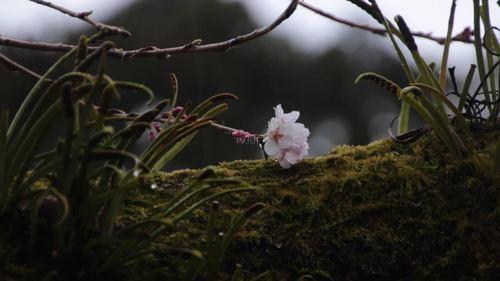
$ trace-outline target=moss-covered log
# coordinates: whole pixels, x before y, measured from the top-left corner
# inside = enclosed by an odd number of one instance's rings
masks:
[[[230,248],[225,264],[225,273],[230,274],[240,265],[246,276],[253,277],[268,270],[273,280],[295,280],[305,275],[311,275],[316,280],[429,280],[495,280],[500,274],[500,220],[498,179],[488,176],[489,171],[475,171],[471,161],[457,161],[437,144],[437,140],[423,139],[416,144],[409,146],[398,145],[389,140],[381,141],[365,146],[339,146],[326,156],[309,159],[285,171],[272,161],[238,161],[220,164],[217,168],[219,175],[240,177],[259,187],[258,191],[248,194],[231,195],[222,200],[221,229],[243,209],[256,202],[264,202],[267,207],[252,219],[240,232]],[[140,193],[130,205],[130,215],[136,214],[138,208],[148,209],[169,199],[176,191],[185,187],[199,171],[184,170],[171,173],[163,173],[152,176],[152,181],[159,185],[158,190]],[[207,217],[205,209],[194,214],[190,222],[182,226],[179,233],[162,239],[160,246],[182,245],[187,241],[204,239]],[[498,140],[498,134],[477,143],[483,160],[491,165],[494,145]],[[169,264],[161,259],[155,262]]]
[[[489,170],[477,171],[471,161],[454,159],[435,139],[424,138],[412,145],[398,145],[389,140],[379,141],[366,146],[338,146],[329,155],[309,159],[287,170],[281,169],[274,160],[238,161],[220,164],[216,168],[217,175],[239,177],[260,188],[253,192],[228,195],[220,200],[221,205],[217,221],[220,232],[227,231],[228,223],[249,206],[261,201],[267,205],[261,212],[253,216],[239,232],[230,247],[222,269],[221,280],[229,279],[237,267],[241,268],[246,281],[262,273],[269,272],[263,280],[340,280],[496,280],[500,274],[500,196],[499,177],[491,172],[495,145],[499,140],[499,133],[489,135],[477,143],[477,148]],[[154,245],[157,251],[126,268],[123,273],[135,280],[142,280],[142,274],[158,267],[164,267],[162,280],[176,280],[189,258],[172,248],[198,247],[203,250],[208,218],[208,206],[194,212],[173,234],[163,236]],[[190,183],[199,174],[198,170],[183,170],[170,173],[160,173],[149,176],[148,185],[131,197],[122,224],[146,217]],[[153,189],[149,188],[153,182],[159,187]],[[14,270],[8,274],[15,276]]]

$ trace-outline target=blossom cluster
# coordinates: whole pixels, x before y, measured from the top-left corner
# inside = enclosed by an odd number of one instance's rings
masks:
[[[212,126],[231,133],[238,143],[250,143],[255,144],[259,143],[259,139],[263,137],[265,153],[273,158],[277,159],[282,168],[287,169],[296,164],[308,155],[309,146],[307,142],[310,133],[308,129],[301,123],[296,122],[300,116],[300,112],[296,111],[285,113],[280,103],[275,108],[275,116],[268,123],[268,128],[266,134],[262,135],[256,135],[240,129],[235,129],[218,124],[213,123]],[[164,122],[168,122],[171,117],[176,117],[183,112],[183,107],[176,107],[163,115],[159,120],[152,122],[152,126],[149,131],[149,135],[150,141],[154,141],[160,133]],[[184,113],[180,120],[185,120],[189,117]]]
[[[301,123],[296,122],[301,114],[297,110],[285,114],[281,104],[275,107],[275,116],[269,122],[268,129],[265,138],[264,151],[270,156],[277,159],[282,167],[286,169],[297,163],[308,155],[309,146],[307,140],[310,133],[308,129]]]

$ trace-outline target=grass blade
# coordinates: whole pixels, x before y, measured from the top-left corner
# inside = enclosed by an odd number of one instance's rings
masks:
[[[456,5],[456,0],[452,0],[452,4],[450,10],[450,14],[449,18],[448,25],[447,35],[445,40],[443,53],[441,61],[440,75],[439,79],[440,85],[442,89],[445,89],[446,80],[447,68],[448,58],[449,54],[449,50],[452,39],[453,28],[454,24],[454,20]]]
[[[473,0],[474,24],[474,44],[476,55],[476,59],[478,67],[479,76],[481,81],[483,80],[486,74],[485,65],[482,47],[481,32],[481,17],[480,0]],[[490,95],[488,95],[489,91],[488,83],[484,83],[482,86],[485,97],[488,102],[491,102]],[[493,111],[491,105],[487,105],[489,112]]]
[[[472,64],[470,67],[465,80],[464,83],[460,96],[460,98],[458,108],[458,109],[461,113],[463,109],[465,104],[466,99],[468,98],[470,86],[476,69],[476,65]]]

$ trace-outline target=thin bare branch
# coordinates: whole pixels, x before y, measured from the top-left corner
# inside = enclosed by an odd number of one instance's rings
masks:
[[[330,19],[339,23],[355,28],[360,29],[371,32],[375,34],[384,36],[387,34],[386,33],[385,29],[380,28],[376,28],[366,25],[358,24],[348,20],[334,16],[334,15],[316,7],[309,4],[301,0],[300,2],[299,0],[299,5],[303,6],[303,7],[312,11],[317,14]]]
[[[62,13],[81,20],[91,25],[100,31],[112,34],[118,34],[124,37],[127,37],[131,35],[131,33],[122,27],[118,27],[105,24],[93,20],[89,17],[94,11],[76,12],[72,11],[68,9],[57,5],[47,1],[41,0],[28,0],[35,3],[41,5],[54,9]]]
[[[43,77],[34,71],[16,62],[4,55],[0,53],[0,63],[4,64],[9,70],[26,74],[33,77],[37,79],[41,79]],[[47,79],[47,81],[51,81],[49,80]]]
[[[162,48],[151,46],[144,47],[133,50],[126,50],[115,48],[108,51],[108,56],[125,59],[136,57],[167,57],[171,55],[185,53],[197,53],[217,51],[226,51],[238,45],[258,38],[270,32],[291,16],[297,7],[299,0],[293,0],[283,13],[273,22],[269,25],[255,30],[249,33],[235,37],[225,41],[207,44],[201,44],[201,39],[197,39],[181,46]],[[0,45],[19,48],[43,51],[65,52],[75,47],[74,45],[59,43],[51,43],[26,41],[3,37],[0,36]],[[88,50],[94,50],[98,47],[89,47]]]
[[[299,0],[299,5],[317,14],[330,19],[336,22],[355,28],[371,32],[378,35],[385,36],[387,31],[383,28],[379,28],[367,25],[359,24],[336,16],[321,9],[307,3],[303,0]],[[465,28],[463,31],[452,37],[452,41],[457,41],[467,43],[473,43],[473,40],[471,38],[472,34],[470,28]],[[413,36],[423,38],[434,41],[440,44],[444,44],[446,37],[434,37],[431,33],[419,32],[412,32]]]

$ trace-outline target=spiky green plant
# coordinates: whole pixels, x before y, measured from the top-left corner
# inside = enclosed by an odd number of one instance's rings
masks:
[[[145,94],[152,102],[154,93],[146,86],[132,82],[115,80],[105,74],[106,52],[115,45],[111,42],[105,42],[92,52],[88,52],[87,46],[96,43],[103,35],[98,34],[87,38],[82,36],[79,45],[60,58],[34,86],[12,118],[7,109],[3,108],[0,115],[0,218],[14,224],[26,217],[29,240],[25,252],[39,254],[46,248],[47,256],[55,266],[45,271],[60,274],[67,274],[91,279],[108,275],[119,270],[121,266],[150,252],[151,241],[167,231],[175,231],[175,225],[204,203],[229,193],[250,191],[254,188],[235,178],[217,178],[211,169],[205,170],[197,180],[151,218],[122,228],[116,228],[116,219],[121,213],[128,194],[146,185],[144,174],[161,169],[189,143],[200,129],[209,125],[214,117],[227,109],[228,105],[219,101],[236,98],[229,94],[214,95],[190,111],[186,105],[179,111],[174,111],[177,101],[178,89],[176,77],[172,76],[174,98],[161,101],[155,106],[141,115],[111,108],[111,104],[124,93],[133,91]],[[162,124],[157,136],[145,149],[141,155],[136,155],[129,151],[143,134]],[[56,74],[72,60],[76,61],[73,70],[61,75]],[[54,130],[60,132],[60,141],[55,141],[48,133]],[[211,192],[214,186],[228,185],[223,191]],[[88,71],[97,61],[97,70],[95,75]],[[45,152],[39,151],[48,144],[54,148]]]
[[[421,134],[414,131],[409,132],[410,108],[414,109],[419,115],[431,128],[452,154],[458,158],[469,157],[473,160],[479,173],[485,172],[482,160],[474,150],[472,130],[478,119],[481,127],[494,129],[498,127],[499,94],[498,90],[500,82],[493,77],[498,65],[499,46],[498,41],[493,32],[496,28],[490,27],[488,1],[483,1],[483,6],[479,5],[479,0],[474,0],[474,42],[479,72],[480,87],[471,95],[470,88],[476,66],[472,65],[466,78],[461,92],[458,92],[453,69],[447,69],[450,44],[452,40],[453,27],[456,1],[452,1],[446,37],[439,72],[435,73],[431,65],[420,55],[418,47],[408,26],[401,16],[395,16],[396,26],[385,17],[379,8],[375,0],[369,0],[369,4],[361,0],[349,0],[366,11],[384,26],[395,50],[401,62],[409,84],[405,87],[401,87],[386,77],[375,73],[363,73],[356,79],[356,83],[362,80],[369,80],[383,87],[403,102],[399,116],[398,134],[405,136],[415,136]],[[400,39],[405,45],[409,51],[418,71],[418,76],[414,75],[409,63],[398,44],[396,38]],[[446,92],[447,71],[449,70],[455,89],[451,92]],[[458,105],[454,104],[448,94],[453,94],[460,97]],[[481,25],[481,18],[485,29],[484,38],[481,38]],[[477,109],[478,105],[487,108],[487,113]],[[486,64],[483,55],[486,51]],[[476,99],[481,95],[485,99]]]

